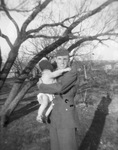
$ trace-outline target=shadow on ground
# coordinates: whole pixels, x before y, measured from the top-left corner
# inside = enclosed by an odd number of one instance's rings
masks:
[[[90,127],[87,132],[83,140],[82,141],[78,150],[97,150],[99,145],[101,136],[104,128],[106,117],[108,114],[108,107],[112,100],[111,99],[108,94],[107,97],[102,97],[102,99],[98,105],[98,106],[95,112],[93,120]]]

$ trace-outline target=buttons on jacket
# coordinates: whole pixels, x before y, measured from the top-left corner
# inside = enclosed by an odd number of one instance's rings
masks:
[[[74,105],[69,103],[69,100],[67,99],[65,99],[65,103],[67,103],[69,107],[74,107]],[[68,108],[64,109],[67,111],[68,111]]]
[[[70,101],[67,99],[65,99],[65,103],[68,103]],[[75,106],[72,104],[68,106],[73,107]]]
[[[69,100],[67,99],[65,99],[65,103],[69,102]]]

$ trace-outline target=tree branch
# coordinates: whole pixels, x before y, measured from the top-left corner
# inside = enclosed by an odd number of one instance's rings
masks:
[[[68,49],[69,53],[70,52],[75,48],[77,47],[84,42],[89,41],[98,40],[101,44],[101,40],[103,39],[98,39],[98,37],[107,36],[118,36],[118,33],[111,33],[107,31],[107,32],[94,35],[94,36],[80,37],[78,38],[82,38],[80,40],[71,45]],[[108,38],[106,39],[107,40],[108,40]],[[111,30],[110,29],[110,31],[111,31]],[[104,39],[104,40],[105,40],[105,39]]]
[[[7,36],[1,32],[1,29],[0,32],[0,36],[6,40],[8,44],[11,49],[13,48],[13,46],[9,38],[7,37],[9,36]]]
[[[21,33],[24,33],[27,27],[32,20],[33,22],[33,20],[39,12],[40,12],[53,0],[45,0],[41,5],[39,0],[39,2],[38,6],[36,6],[34,11],[32,13],[26,20],[23,24],[21,29]]]
[[[56,23],[48,24],[44,24],[39,27],[38,28],[27,31],[27,35],[29,35],[29,34],[38,32],[44,28],[46,27],[50,27],[61,26],[67,29],[68,27],[64,25],[65,22],[70,20],[71,19],[72,19],[78,16],[78,15],[78,14],[71,17],[69,17],[60,22]]]
[[[50,27],[61,26],[65,28],[67,28],[67,27],[63,25],[63,22],[59,22],[59,23],[48,24],[44,24],[39,27],[35,29],[30,30],[26,32],[28,36],[29,35],[32,33],[35,33],[40,31],[41,30],[46,27]]]
[[[57,39],[63,37],[61,36],[53,36],[43,35],[39,34],[41,35],[29,35],[28,38],[40,38],[53,39]]]
[[[111,3],[116,2],[114,1],[118,2],[118,0],[109,0],[107,1],[95,9],[82,16],[68,27],[69,28],[65,31],[64,35],[65,34],[71,33],[72,30],[83,21],[86,19],[87,19],[92,16],[99,12],[109,5]]]
[[[27,31],[26,35],[27,33],[27,37],[28,36],[32,33],[38,32],[44,28],[47,27],[52,27],[59,26],[59,25],[65,28],[66,28],[66,30],[63,34],[63,36],[67,36],[66,35],[71,33],[72,29],[74,29],[78,24],[79,26],[79,22],[80,23],[86,19],[99,12],[109,5],[111,3],[116,1],[118,0],[109,0],[107,1],[95,9],[89,12],[83,16],[82,16],[68,27],[64,25],[64,22],[74,18],[78,16],[78,14],[68,18],[64,19],[62,22],[50,24],[45,24],[41,26],[38,28]],[[72,38],[75,38],[73,35]],[[46,36],[44,36],[45,38],[46,38]],[[51,38],[50,35],[49,38]],[[42,35],[41,37],[43,37]],[[47,39],[48,37],[47,35]]]
[[[28,10],[24,10],[15,8],[10,8],[6,7],[7,10],[11,12],[26,13],[33,11],[31,10],[33,9]],[[0,5],[0,11],[4,11],[4,10]]]
[[[4,0],[1,0],[1,5],[7,16],[12,22],[16,28],[17,34],[18,36],[19,32],[19,28],[15,20],[13,19],[8,11],[4,2]]]

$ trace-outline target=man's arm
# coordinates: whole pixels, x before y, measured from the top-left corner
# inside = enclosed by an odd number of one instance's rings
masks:
[[[62,94],[69,90],[73,85],[74,87],[77,77],[77,72],[75,67],[73,67],[70,72],[66,73],[63,78],[62,77],[61,83],[46,84],[41,84],[39,88],[40,92],[52,94]]]

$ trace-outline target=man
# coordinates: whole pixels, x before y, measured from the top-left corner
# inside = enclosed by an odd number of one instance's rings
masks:
[[[71,71],[67,73],[65,73],[57,79],[58,83],[51,84],[49,85],[45,84],[41,84],[40,87],[40,91],[44,93],[55,94],[55,97],[53,101],[54,103],[53,109],[51,114],[50,119],[51,121],[49,125],[50,135],[51,146],[51,150],[77,150],[77,145],[76,141],[75,130],[77,127],[77,123],[78,119],[75,105],[74,104],[74,99],[76,92],[76,88],[75,84],[77,79],[77,74],[76,67],[72,67]],[[56,57],[57,69],[63,69],[69,66],[69,54],[67,50],[63,49],[59,51],[58,50]]]

